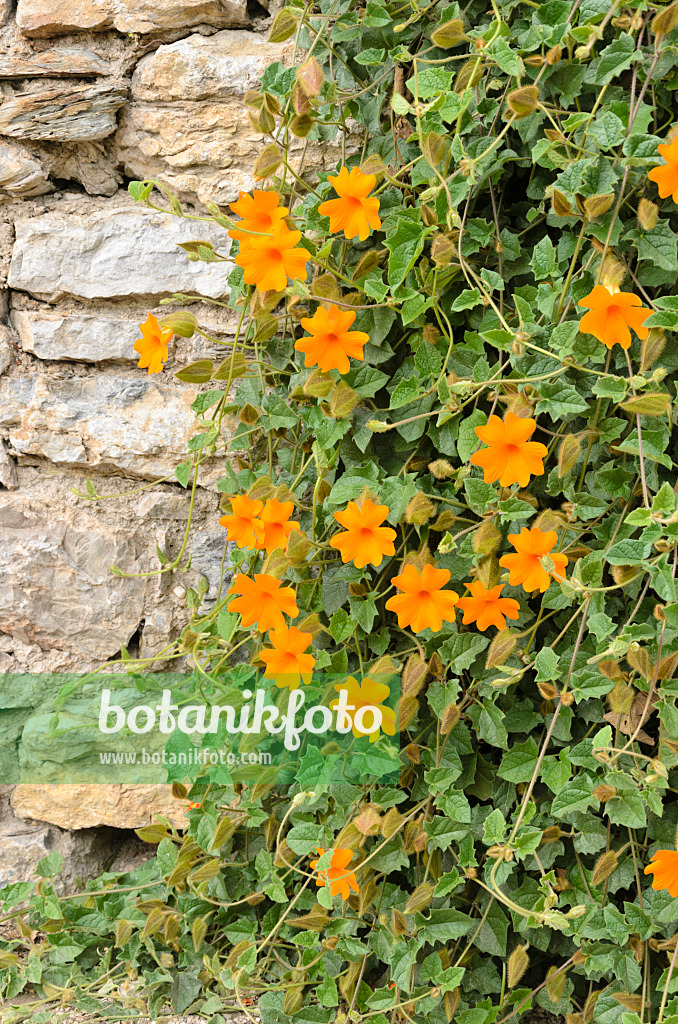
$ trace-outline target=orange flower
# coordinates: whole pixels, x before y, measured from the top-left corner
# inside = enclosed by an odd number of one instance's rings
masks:
[[[230,205],[230,209],[236,214],[242,218],[237,228],[228,231],[229,237],[238,241],[248,243],[258,237],[249,232],[266,233],[271,233],[275,226],[289,214],[288,208],[279,206],[280,197],[275,190],[263,191],[254,189],[252,197],[244,191],[239,191],[239,200]]]
[[[656,851],[649,863],[644,870],[644,874],[654,874],[651,886],[653,890],[657,891],[667,889],[670,895],[674,898],[678,896],[678,850],[662,850]]]
[[[397,534],[392,528],[380,526],[388,516],[389,510],[386,505],[376,505],[369,499],[365,499],[361,510],[354,502],[350,501],[344,511],[334,513],[334,517],[345,530],[331,537],[330,546],[339,550],[343,563],[353,562],[357,568],[362,568],[369,563],[376,567],[381,564],[384,555],[394,555],[395,551],[393,542]]]
[[[353,857],[353,852],[346,848],[337,848],[332,851],[331,866],[320,874],[315,883],[317,887],[324,887],[327,883],[326,878],[330,883],[331,896],[339,894],[343,900],[348,900],[351,890],[355,893],[359,892],[355,873],[345,871]],[[325,852],[323,847],[314,847],[321,858]],[[311,869],[315,869],[319,858],[310,862]]]
[[[249,242],[241,243],[241,250],[234,262],[244,270],[244,280],[246,284],[254,284],[259,292],[285,290],[288,278],[306,280],[306,263],[310,258],[309,252],[304,248],[295,248],[301,237],[301,231],[291,231],[283,221],[273,227],[271,236],[250,236]]]
[[[184,814],[188,814],[188,812],[192,810],[199,809],[202,807],[202,803],[198,802],[190,802],[184,811]]]
[[[148,367],[148,374],[160,373],[163,369],[163,362],[168,359],[168,344],[173,336],[173,331],[168,328],[161,328],[156,317],[149,313],[145,322],[139,325],[142,337],[135,342],[134,349],[141,357],[137,365],[140,369]]]
[[[645,319],[653,312],[648,308],[642,307],[641,299],[632,293],[620,291],[613,293],[604,285],[596,285],[590,293],[579,301],[577,305],[591,310],[582,317],[578,331],[592,335],[610,349],[617,343],[625,350],[630,348],[631,339],[630,327],[642,341],[648,336],[648,329],[643,326]]]
[[[495,625],[499,631],[506,628],[506,617],[516,620],[519,616],[519,604],[515,599],[498,597],[503,588],[501,584],[487,590],[480,580],[468,584],[471,595],[458,599],[458,606],[463,612],[463,624],[476,623],[479,630],[484,631],[491,625]]]
[[[328,176],[328,180],[332,185],[340,198],[323,202],[318,208],[318,213],[330,218],[330,232],[335,233],[343,230],[346,238],[358,237],[361,241],[367,238],[371,229],[378,229],[382,226],[378,215],[380,202],[376,197],[366,198],[377,182],[375,175],[363,173],[359,168],[353,167],[350,172],[343,166],[336,177]]]
[[[227,529],[227,540],[235,542],[239,548],[250,548],[261,547],[265,534],[263,522],[258,518],[263,508],[263,502],[259,500],[252,500],[245,495],[228,498],[232,507],[232,514],[226,514],[219,519],[219,523]]]
[[[678,136],[669,144],[660,144],[657,148],[659,154],[665,162],[664,165],[658,165],[651,170],[648,175],[649,179],[657,184],[660,197],[665,198],[671,195],[674,202],[678,204]]]
[[[281,502],[276,499],[268,499],[260,516],[260,520],[264,530],[263,539],[258,539],[255,546],[258,550],[265,549],[268,554],[277,549],[285,549],[290,535],[293,530],[300,530],[300,524],[295,521],[288,522],[294,508],[293,501]]]
[[[568,562],[567,555],[551,552],[558,539],[557,533],[553,531],[542,532],[537,526],[530,529],[524,527],[519,534],[508,534],[508,540],[516,550],[517,554],[508,554],[499,559],[499,565],[510,570],[509,582],[513,586],[521,585],[527,593],[537,590],[544,592],[549,588],[552,577],[565,577],[565,568]],[[543,567],[542,558],[549,556],[554,565],[553,569],[548,570]]]
[[[401,574],[392,578],[391,583],[405,593],[394,596],[387,601],[385,607],[397,614],[399,627],[410,626],[416,634],[428,628],[438,632],[442,627],[443,621],[453,622],[455,618],[455,609],[458,599],[458,594],[451,590],[442,589],[450,581],[450,572],[446,569],[437,569],[427,563],[420,574],[412,564],[406,564]]]
[[[471,464],[483,468],[485,484],[498,481],[502,487],[518,483],[522,488],[528,484],[531,475],[543,475],[543,459],[549,454],[546,446],[539,442],[529,442],[528,439],[536,428],[536,421],[531,418],[522,418],[508,411],[503,422],[497,415],[492,415],[486,425],[475,427],[475,433],[488,447],[473,454],[470,459]]]
[[[312,641],[312,634],[303,632],[296,627],[283,626],[270,631],[269,638],[274,648],[261,651],[259,657],[266,665],[265,678],[275,679],[277,688],[289,687],[290,691],[300,687],[300,679],[305,684],[310,683],[315,660],[312,655],[303,653]]]
[[[287,587],[281,587],[281,582],[268,574],[255,574],[253,580],[243,574],[238,574],[228,593],[241,594],[228,605],[228,611],[241,613],[241,623],[244,629],[254,624],[261,633],[273,628],[279,629],[285,625],[283,613],[294,619],[298,614],[294,589]]]
[[[319,306],[312,318],[302,318],[300,322],[303,328],[309,332],[310,337],[304,337],[295,343],[295,349],[305,354],[305,367],[318,365],[322,373],[334,369],[346,374],[350,368],[349,357],[363,361],[363,347],[369,340],[368,334],[358,331],[347,331],[356,319],[356,313],[349,311],[342,311],[335,305],[330,305],[327,310]]]
[[[370,743],[376,742],[381,731],[391,736],[395,734],[395,711],[382,704],[390,695],[390,689],[386,684],[377,682],[367,677],[360,684],[352,675],[345,682],[336,684],[334,688],[339,694],[343,690],[347,691],[347,706],[354,708],[352,712],[346,711],[346,716],[352,720],[352,733],[355,737],[368,736]],[[376,717],[372,711],[361,716],[360,712],[362,708],[378,710],[382,717],[378,728],[368,733],[366,726],[372,727]],[[335,711],[341,701],[333,700],[328,707]]]

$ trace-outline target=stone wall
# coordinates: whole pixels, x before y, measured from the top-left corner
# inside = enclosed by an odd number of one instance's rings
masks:
[[[132,573],[156,567],[156,544],[170,553],[184,531],[189,495],[176,483],[94,504],[73,495],[90,476],[99,493],[116,495],[173,473],[195,424],[189,407],[196,389],[175,381],[171,369],[199,357],[224,358],[225,350],[208,342],[177,339],[168,370],[153,378],[137,368],[133,345],[147,312],[168,313],[158,302],[174,292],[199,293],[217,300],[225,298],[232,263],[191,263],[176,243],[207,238],[226,256],[230,243],[224,229],[136,206],[125,189],[128,179],[157,176],[181,198],[187,212],[201,214],[205,200],[225,204],[253,185],[252,164],[262,142],[248,121],[241,100],[272,60],[289,60],[290,47],[265,42],[269,13],[254,0],[20,0],[0,0],[0,411],[0,672],[89,670],[131,644],[143,655],[155,654],[171,640],[183,617],[182,592],[189,581],[159,577],[120,579],[108,572],[113,563]],[[196,569],[207,574],[224,549],[214,484],[221,472],[213,467],[198,498]],[[227,311],[206,305],[195,308],[202,325],[227,347],[235,324]]]
[[[253,185],[252,164],[262,144],[246,117],[241,98],[273,60],[290,60],[291,46],[266,43],[270,14],[259,0],[0,0],[0,673],[85,671],[117,656],[124,645],[146,657],[161,652],[185,621],[184,591],[203,573],[213,582],[223,554],[224,533],[218,522],[217,465],[208,470],[198,495],[191,575],[120,578],[109,573],[112,564],[134,574],[157,568],[156,544],[171,555],[177,550],[188,516],[189,494],[174,482],[128,496],[124,493],[172,474],[193,431],[193,387],[176,381],[171,370],[200,357],[223,359],[228,350],[209,342],[178,339],[165,373],[151,377],[137,367],[133,346],[146,313],[167,314],[159,300],[177,291],[224,299],[232,263],[191,263],[176,243],[208,238],[223,256],[229,253],[226,231],[136,206],[126,190],[128,180],[152,176],[161,179],[180,197],[188,213],[201,214],[205,200],[225,204]],[[90,799],[20,786],[11,797],[20,818],[51,822],[51,827],[19,824],[6,805],[0,823],[0,883],[16,876],[16,848],[31,848],[30,863],[53,845],[71,849],[59,829],[102,824],[126,828],[148,821],[155,807],[167,814],[167,793],[127,796],[123,814],[119,793]],[[234,331],[234,318],[218,305],[193,306],[202,326],[227,347]],[[108,500],[96,503],[76,497],[88,478]],[[13,704],[0,701],[0,718],[18,713]],[[325,152],[328,167],[337,154]]]

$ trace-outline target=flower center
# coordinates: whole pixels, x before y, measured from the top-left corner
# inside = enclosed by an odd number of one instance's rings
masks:
[[[265,251],[265,258],[275,264],[281,264],[283,259],[283,253],[279,249],[275,248],[271,248]]]
[[[354,196],[346,197],[346,201],[354,211],[362,208],[362,200]]]
[[[335,333],[331,332],[326,335],[326,340],[328,345],[335,345],[339,343],[339,336]]]
[[[509,443],[505,445],[506,451],[508,455],[514,455],[518,454],[520,449],[518,445],[513,443]]]
[[[421,590],[417,596],[420,601],[428,601],[431,597],[431,593],[425,590]]]
[[[367,538],[371,537],[373,532],[371,528],[367,527],[361,527],[360,534],[363,538]]]

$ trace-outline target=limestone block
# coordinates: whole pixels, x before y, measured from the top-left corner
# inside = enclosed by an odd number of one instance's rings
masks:
[[[149,102],[194,101],[242,96],[247,90],[257,88],[259,79],[267,67],[275,61],[291,64],[293,48],[291,43],[281,44],[269,43],[261,34],[243,30],[219,32],[209,37],[195,34],[171,44],[162,46],[141,59],[135,69],[132,81],[132,95],[135,100]]]
[[[94,84],[57,86],[17,96],[0,104],[0,135],[24,139],[68,142],[102,139],[114,132],[116,127],[116,112],[127,100],[127,86],[125,82],[114,80],[105,80]]]
[[[132,78],[132,101],[121,111],[119,128],[112,142],[127,173],[137,178],[157,177],[180,197],[223,204],[236,200],[239,190],[250,191],[255,184],[252,169],[265,138],[251,126],[241,99],[247,90],[254,89],[267,66],[276,61],[291,65],[292,45],[267,43],[258,34],[245,31],[224,31],[207,38],[196,35],[162,47],[140,60]],[[291,139],[290,156],[292,166],[298,171],[302,152],[304,156],[303,171],[334,168],[341,157],[341,146],[333,142],[306,145],[306,140]],[[348,140],[348,152],[354,151],[358,139]]]
[[[56,522],[18,490],[0,495],[0,630],[26,643],[36,643],[43,649],[58,648],[79,652],[88,665],[93,658],[102,661],[117,654],[136,630],[142,617],[147,586],[143,579],[122,579],[109,573],[112,563],[130,566],[129,571],[142,571],[151,565],[151,552],[140,531],[105,526],[92,517],[80,516],[78,523]]]
[[[65,143],[55,146],[48,143],[35,143],[40,147],[40,155],[49,172],[51,178],[71,180],[80,182],[89,195],[114,196],[123,178],[116,167],[106,144],[99,141]]]
[[[222,28],[247,24],[246,0],[57,0],[19,0],[17,10],[17,25],[28,36],[51,36],[69,33],[73,31],[116,29],[121,32],[144,33],[169,29],[182,29],[201,24]]]
[[[0,795],[0,887],[35,878],[35,870],[40,860],[56,850],[63,858],[63,866],[55,880],[55,888],[60,893],[74,893],[83,881],[97,876],[106,866],[116,845],[120,842],[119,834],[106,829],[88,829],[76,832],[65,831],[57,827],[20,819],[14,814],[10,805],[11,787],[2,785]],[[129,838],[115,860],[115,870],[132,870],[152,853],[154,847],[146,846],[145,851],[139,841]]]
[[[52,212],[36,217],[18,219],[9,277],[10,287],[25,291],[48,302],[56,302],[67,295],[88,299],[139,296],[162,296],[177,292],[199,293],[212,298],[222,298],[228,294],[227,279],[234,265],[227,261],[208,264],[189,261],[177,244],[197,239],[208,239],[223,256],[229,253],[230,241],[225,230],[207,225],[194,226],[194,222],[135,207],[93,208],[83,203],[82,212]]]
[[[177,485],[161,485],[161,489],[125,497],[114,496],[130,490],[130,480],[92,475],[98,493],[112,496],[96,504],[74,496],[72,489],[85,490],[84,476],[52,467],[11,466],[16,490],[0,490],[0,683],[4,672],[21,674],[21,687],[9,691],[0,684],[0,735],[4,710],[9,707],[35,708],[49,696],[45,688],[45,673],[90,671],[114,656],[135,637],[141,657],[154,657],[172,641],[187,620],[182,591],[172,576],[119,577],[110,572],[111,564],[130,574],[159,569],[156,545],[173,557],[183,539],[191,494]],[[200,488],[196,500],[193,532],[208,526],[218,532],[218,496]],[[184,587],[197,585],[198,572],[211,571],[203,554],[200,568],[180,577]],[[34,694],[25,692],[33,673],[39,684]],[[220,565],[222,550],[214,550],[213,560]],[[177,668],[174,664],[155,664],[154,669]],[[4,746],[0,741],[0,778]]]
[[[0,485],[8,490],[13,490],[17,488],[18,484],[16,469],[13,461],[9,456],[5,440],[0,440]]]
[[[50,183],[48,173],[40,159],[33,155],[23,146],[13,143],[2,141],[0,145],[0,193],[13,197],[30,197],[40,195],[52,191],[53,187]]]
[[[31,378],[0,377],[0,426],[7,427],[12,454],[45,458],[57,465],[86,467],[103,471],[120,471],[129,476],[154,479],[172,474],[175,467],[185,457],[187,442],[194,432],[195,416],[189,407],[196,393],[189,388],[156,382],[147,376],[120,377],[112,373],[100,372],[86,377],[74,376],[66,379],[40,372]]]
[[[72,360],[94,362],[114,360],[129,363],[138,361],[138,355],[134,350],[134,344],[140,334],[138,322],[131,318],[115,318],[91,314],[61,313],[13,310],[10,321],[18,333],[22,349],[44,360]]]
[[[11,795],[11,801],[14,812],[19,818],[51,823],[65,829],[85,829],[100,825],[107,825],[122,829],[136,829],[152,823],[157,814],[161,814],[179,827],[188,825],[184,812],[186,804],[172,796],[170,785],[89,785],[85,784],[63,785],[26,784],[16,786]]]
[[[34,53],[0,53],[0,79],[74,76],[83,77],[111,74],[110,64],[84,47],[65,46]]]

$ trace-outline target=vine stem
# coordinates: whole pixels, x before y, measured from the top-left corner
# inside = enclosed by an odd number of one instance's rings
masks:
[[[674,950],[674,951],[663,992],[657,1020],[657,1024],[661,1024],[663,1020],[665,1007],[667,1001],[670,983],[678,955],[678,941]]]

